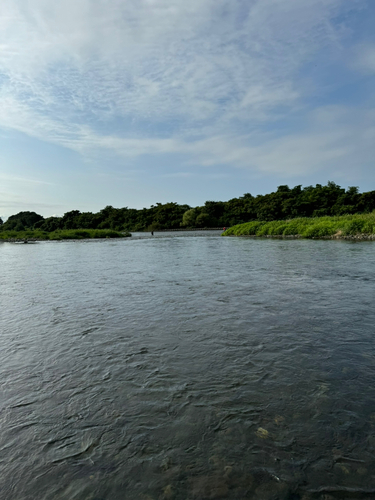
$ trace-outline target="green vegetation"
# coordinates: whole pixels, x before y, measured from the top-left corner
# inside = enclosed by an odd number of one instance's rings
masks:
[[[112,230],[90,230],[75,229],[71,230],[58,230],[50,232],[38,230],[31,230],[19,231],[15,230],[5,231],[0,231],[0,239],[5,240],[56,240],[77,239],[100,238],[117,238],[131,236],[131,233],[124,233]]]
[[[184,212],[191,208],[187,205],[179,205],[175,203],[162,204],[158,203],[149,209],[145,208],[140,210],[125,208],[116,208],[108,206],[96,213],[86,212],[82,212],[75,210],[65,213],[63,217],[51,217],[40,221],[33,226],[35,229],[39,229],[50,232],[59,229],[111,229],[117,231],[153,231],[180,227]]]
[[[199,228],[204,227],[210,227],[214,225],[217,221],[206,212],[205,211],[205,207],[198,207],[187,210],[183,215],[182,221],[180,224],[181,227],[190,227],[194,228],[195,227]]]
[[[279,186],[275,192],[269,194],[253,196],[249,193],[225,202],[221,201],[206,201],[203,206],[193,207],[172,202],[163,204],[159,203],[148,208],[139,209],[106,207],[96,213],[73,210],[60,217],[52,217],[44,218],[34,212],[21,212],[12,216],[4,223],[0,225],[0,234],[9,231],[21,231],[33,229],[47,233],[66,230],[90,230],[135,231],[153,231],[185,228],[230,227],[238,224],[262,221],[286,221],[291,219],[332,216],[339,216],[348,214],[371,213],[375,208],[375,191],[359,193],[357,187],[350,187],[346,190],[333,182],[328,182],[326,186],[320,185],[303,187],[299,185],[289,189],[288,185]]]
[[[360,214],[340,216],[331,216],[308,218],[297,218],[289,220],[259,221],[254,221],[233,226],[223,233],[224,236],[285,236],[300,236],[306,238],[343,237],[362,235],[371,235],[375,234],[375,211],[369,214]]]
[[[13,230],[18,231],[22,231],[28,228],[32,228],[38,221],[44,220],[42,216],[33,212],[19,212],[18,214],[10,216],[6,222],[6,223],[1,225],[0,230],[3,231]]]

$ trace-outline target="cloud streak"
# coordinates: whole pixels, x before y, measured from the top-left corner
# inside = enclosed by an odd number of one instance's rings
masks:
[[[89,2],[85,0],[52,3],[48,0],[17,1],[5,0],[4,15],[0,21],[1,47],[2,100],[12,98],[26,108],[39,120],[44,117],[46,129],[53,129],[49,120],[53,120],[57,128],[63,123],[70,135],[69,123],[90,124],[98,129],[113,126],[113,120],[124,120],[123,129],[140,130],[146,121],[155,126],[172,120],[178,130],[212,121],[248,120],[250,112],[253,120],[272,112],[277,106],[292,106],[304,92],[295,82],[301,65],[319,50],[336,42],[339,37],[329,21],[344,3],[339,0],[312,0],[307,8],[295,0],[280,2],[275,0],[242,2],[194,0],[187,5],[182,1],[114,1],[109,4],[103,1]],[[23,127],[10,119],[10,126]],[[4,114],[3,125],[9,117]]]
[[[0,128],[18,132],[78,153],[84,159],[117,157],[118,161],[178,156],[181,165],[163,175],[177,178],[189,174],[191,164],[206,169],[225,166],[266,175],[299,176],[329,168],[349,170],[350,163],[356,160],[365,168],[374,152],[374,99],[369,95],[367,104],[354,109],[350,102],[333,107],[325,102],[331,87],[324,79],[339,67],[356,79],[375,74],[374,40],[353,38],[350,16],[358,14],[370,4],[345,0],[248,0],[111,0],[67,0],[60,2],[45,0],[3,0],[0,21]]]

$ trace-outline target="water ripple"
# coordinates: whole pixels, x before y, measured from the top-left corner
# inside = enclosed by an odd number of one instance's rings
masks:
[[[329,241],[226,239],[202,233],[196,238],[179,233],[150,238],[140,235],[130,241],[46,242],[25,247],[1,244],[2,279],[0,283],[2,348],[0,352],[0,491],[6,500],[117,500],[162,500],[272,498],[287,499],[372,498],[375,487],[375,377],[374,320],[375,246],[370,244]]]

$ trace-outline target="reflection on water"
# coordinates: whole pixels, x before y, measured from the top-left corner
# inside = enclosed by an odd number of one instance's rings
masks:
[[[45,242],[32,245],[1,244],[0,319],[1,340],[0,363],[0,484],[1,498],[12,500],[81,500],[294,499],[375,498],[375,391],[374,312],[375,244],[370,242],[262,240],[223,238],[214,233],[185,238],[181,233],[121,241]]]

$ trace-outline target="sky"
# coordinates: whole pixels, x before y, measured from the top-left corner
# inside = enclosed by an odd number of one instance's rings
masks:
[[[333,181],[343,187],[358,186],[361,192],[375,189],[375,0],[170,0],[1,0],[0,11],[0,215],[3,219],[22,210],[34,211],[46,217],[75,210],[96,212],[106,206],[140,208],[171,201],[192,206],[203,205],[206,200],[223,201],[249,193],[256,195],[274,191],[280,185],[314,185]]]

